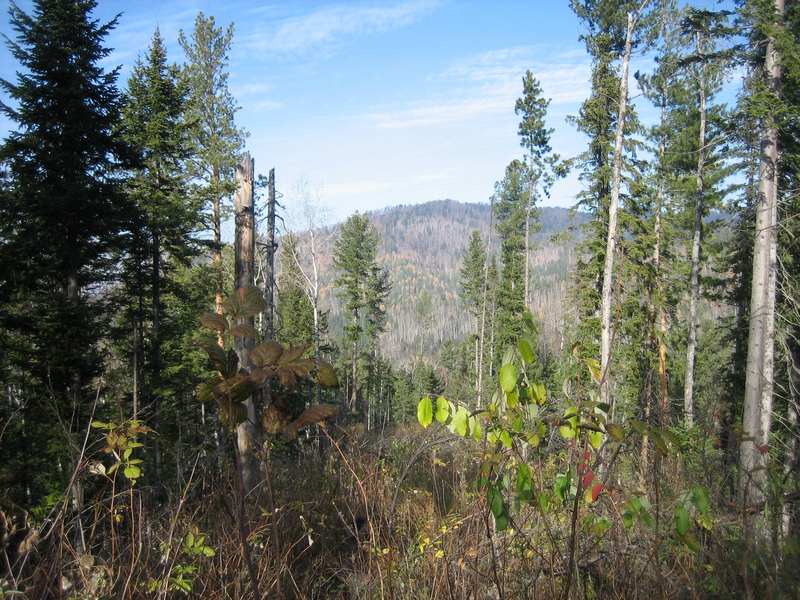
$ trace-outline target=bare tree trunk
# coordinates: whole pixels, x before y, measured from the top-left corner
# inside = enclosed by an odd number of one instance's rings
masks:
[[[753,257],[753,267],[743,421],[745,436],[740,446],[740,498],[743,505],[760,503],[766,498],[767,480],[766,466],[771,423],[773,380],[775,299],[775,264],[777,252],[777,236],[778,166],[779,154],[777,125],[768,119],[762,132],[759,177],[759,189]],[[773,39],[769,38],[766,51],[765,72],[769,89],[777,95],[781,74],[781,57]],[[775,0],[776,18],[781,22],[784,12],[784,0]]]
[[[608,229],[603,274],[603,282],[601,300],[601,366],[602,376],[600,394],[601,401],[611,405],[611,419],[615,419],[616,409],[616,399],[611,396],[610,375],[611,347],[613,335],[611,320],[613,301],[613,276],[618,230],[618,213],[622,172],[622,161],[628,100],[628,77],[632,46],[633,33],[639,17],[649,0],[643,0],[635,19],[633,13],[628,13],[627,18],[625,49],[622,59],[622,72],[620,82],[620,93],[614,151],[611,196],[609,203]]]
[[[246,153],[236,167],[237,188],[234,197],[235,225],[235,289],[254,284],[255,274],[254,263],[255,243],[254,194],[253,190],[254,172],[254,160]],[[237,442],[242,465],[244,486],[247,494],[253,490],[261,480],[260,461],[253,450],[260,447],[260,431],[254,398],[250,397],[243,402],[247,412],[246,420],[239,424],[237,430]],[[249,371],[249,355],[254,345],[254,340],[244,336],[236,336],[235,345],[240,367]],[[238,322],[254,325],[254,316]]]
[[[694,420],[694,378],[697,343],[697,314],[700,291],[699,275],[704,213],[704,182],[705,164],[707,159],[706,136],[706,65],[704,61],[701,65],[701,76],[699,84],[699,102],[700,120],[699,145],[696,179],[695,208],[691,260],[688,336],[685,375],[684,398],[684,419],[686,424],[691,427]],[[696,51],[698,56],[702,56],[703,50],[701,33],[697,31],[697,46]]]
[[[482,305],[477,363],[477,407],[482,408],[483,388],[483,379],[485,356],[485,344],[487,313],[488,288],[489,284],[489,253],[493,221],[493,199],[490,199],[489,224],[486,246]]]
[[[274,333],[274,313],[275,251],[276,247],[275,236],[276,200],[274,167],[269,171],[268,184],[268,202],[267,225],[267,259],[265,280],[265,300],[267,304],[265,315],[265,335],[266,339],[273,339]]]

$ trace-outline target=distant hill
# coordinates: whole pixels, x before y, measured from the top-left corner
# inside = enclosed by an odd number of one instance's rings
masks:
[[[442,342],[448,338],[460,343],[474,331],[473,319],[465,309],[459,295],[461,288],[459,281],[463,258],[472,230],[479,230],[486,240],[490,227],[490,204],[469,204],[447,199],[409,206],[401,205],[368,213],[382,239],[377,260],[389,270],[392,288],[387,304],[387,327],[381,341],[382,350],[398,365],[420,355],[437,356]],[[534,300],[532,309],[554,328],[560,316],[560,304],[566,292],[566,280],[574,258],[574,242],[558,243],[551,242],[552,235],[565,232],[570,224],[569,210],[561,208],[541,208],[542,230],[533,236],[537,247],[533,259]],[[321,261],[321,276],[324,283],[323,304],[331,310],[331,333],[336,336],[343,324],[339,301],[331,284],[336,275],[331,266],[332,243]],[[493,233],[490,249],[496,253],[497,239]]]

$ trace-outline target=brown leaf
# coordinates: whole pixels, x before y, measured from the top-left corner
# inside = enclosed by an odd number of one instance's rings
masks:
[[[341,412],[338,408],[328,404],[320,404],[308,408],[295,420],[291,423],[298,431],[309,424],[337,418]]]
[[[266,367],[258,367],[253,370],[251,374],[251,378],[256,385],[260,386],[265,384],[269,379],[275,375],[275,370],[272,368]]]
[[[316,361],[313,359],[299,359],[285,365],[286,367],[291,369],[297,376],[305,378],[314,370]]]
[[[297,380],[294,372],[290,369],[282,367],[277,368],[277,374],[281,383],[288,389],[292,391],[296,390],[297,384]]]
[[[294,361],[302,356],[311,345],[312,344],[302,344],[304,345],[293,346],[285,350],[281,356],[279,361],[281,365],[286,365]]]
[[[288,424],[291,419],[291,413],[283,407],[273,402],[265,409],[262,419],[262,423],[265,431],[268,435],[273,435],[279,432],[284,425]]]
[[[292,423],[287,423],[280,429],[280,433],[290,441],[296,441],[298,437],[298,431]]]
[[[229,326],[228,319],[223,315],[211,312],[203,314],[200,318],[201,324],[207,328],[222,332],[228,330]]]
[[[257,367],[264,367],[276,365],[284,350],[282,346],[278,343],[270,340],[262,342],[256,345],[250,353],[250,361]]]
[[[248,324],[237,324],[230,328],[229,332],[234,335],[237,336],[247,337],[254,340],[258,340],[260,337],[259,332],[252,326]]]
[[[237,426],[247,420],[247,408],[242,404],[237,402],[225,407],[223,402],[223,409],[220,413],[220,422],[224,425],[234,424],[232,426]]]
[[[222,303],[223,309],[231,318],[240,319],[245,319],[254,316],[265,309],[267,305],[262,293],[260,289],[253,285],[246,285],[236,291]]]

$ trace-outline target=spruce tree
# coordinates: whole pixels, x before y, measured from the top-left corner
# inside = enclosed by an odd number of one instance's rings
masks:
[[[495,193],[492,199],[496,230],[500,240],[500,253],[501,269],[497,302],[498,306],[497,321],[497,343],[495,347],[498,353],[502,354],[509,345],[515,344],[521,332],[521,316],[525,310],[525,282],[527,246],[526,242],[530,211],[528,187],[530,182],[526,165],[518,160],[514,160],[506,169],[505,177],[495,185]]]
[[[335,244],[333,266],[340,274],[333,284],[340,289],[336,292],[344,302],[344,309],[348,323],[345,327],[346,338],[350,348],[350,363],[351,377],[348,409],[352,412],[357,411],[359,358],[361,342],[365,341],[372,358],[377,359],[377,337],[385,328],[386,311],[384,303],[391,287],[387,270],[377,263],[377,252],[380,236],[368,216],[356,213],[349,217],[342,227],[340,237]]]
[[[127,356],[135,375],[132,383],[133,417],[138,418],[143,395],[146,405],[152,409],[150,424],[166,439],[170,437],[163,428],[162,407],[165,401],[172,401],[183,392],[174,379],[166,380],[163,375],[166,370],[173,371],[186,359],[182,353],[164,354],[165,344],[186,335],[179,320],[166,306],[170,297],[181,292],[175,278],[201,251],[195,237],[202,225],[201,205],[190,190],[187,162],[192,156],[188,124],[185,117],[187,102],[187,86],[180,80],[178,66],[168,64],[166,48],[157,28],[147,53],[135,63],[124,94],[122,134],[139,156],[139,167],[133,171],[129,184],[130,194],[137,206],[139,222],[131,237],[131,248],[122,262],[124,284],[118,291],[119,304],[125,307],[118,322],[129,331],[119,349]],[[162,472],[160,442],[155,439],[155,477],[161,484]]]
[[[25,374],[24,406],[33,412],[24,421],[34,427],[60,422],[71,423],[72,431],[87,427],[88,411],[83,410],[90,395],[84,395],[99,369],[98,343],[107,328],[103,303],[97,292],[114,277],[110,256],[126,243],[134,209],[123,190],[124,174],[131,156],[124,141],[117,133],[120,117],[120,97],[116,86],[117,70],[105,72],[99,64],[111,52],[102,43],[117,21],[101,25],[90,16],[97,3],[92,0],[35,0],[30,16],[14,4],[10,7],[11,24],[17,36],[7,44],[20,65],[15,81],[0,80],[0,84],[15,105],[2,105],[3,112],[17,128],[3,142],[0,159],[9,178],[0,211],[0,301],[3,306],[2,328],[18,336],[19,367]],[[38,453],[49,456],[59,444],[47,434],[29,432]],[[43,494],[43,488],[33,488],[31,495]]]
[[[171,275],[180,264],[185,265],[200,253],[195,237],[201,226],[200,204],[190,192],[186,164],[191,155],[186,118],[187,89],[179,80],[178,66],[168,64],[165,45],[157,29],[144,60],[137,60],[128,83],[123,106],[123,136],[140,156],[140,167],[134,171],[129,184],[131,196],[137,204],[140,222],[133,234],[130,254],[124,262],[126,280],[125,293],[130,299],[129,319],[133,330],[140,331],[147,327],[145,369],[148,377],[144,384],[157,399],[169,392],[162,387],[161,375],[164,365],[162,353],[163,328],[166,318],[163,295],[175,289]],[[132,346],[136,348],[140,341],[134,336]],[[139,390],[133,389],[135,401]],[[134,370],[141,366],[134,363]]]

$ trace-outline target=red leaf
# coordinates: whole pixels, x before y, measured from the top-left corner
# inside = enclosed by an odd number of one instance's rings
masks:
[[[586,473],[585,474],[583,478],[583,490],[588,489],[595,477],[595,474],[591,471],[590,471]]]
[[[596,502],[597,498],[602,491],[602,490],[606,488],[607,487],[600,483],[596,483],[592,489],[591,493],[592,501],[592,502]]]

